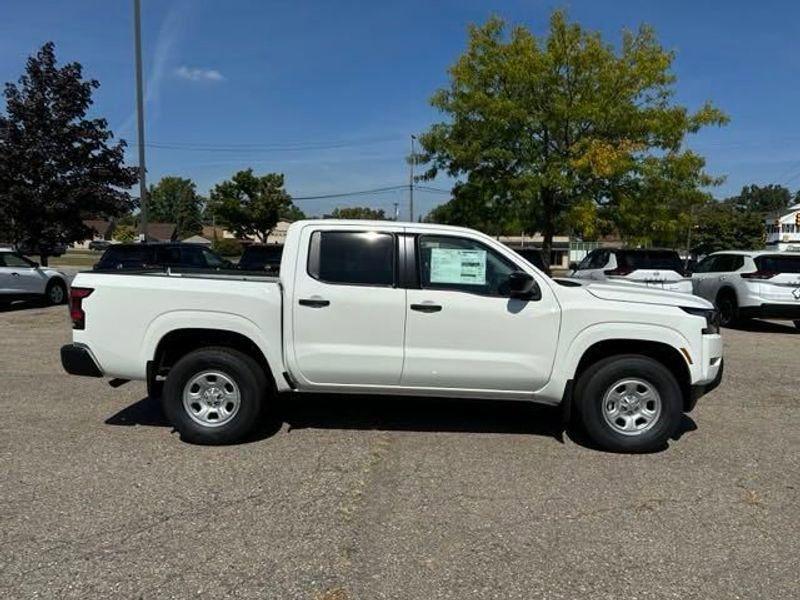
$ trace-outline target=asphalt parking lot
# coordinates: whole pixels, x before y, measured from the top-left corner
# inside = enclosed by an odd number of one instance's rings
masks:
[[[164,422],[156,403],[146,398],[144,386],[135,382],[113,390],[105,381],[66,376],[61,370],[57,348],[71,338],[65,307],[27,308],[0,313],[0,504],[0,598],[305,598],[313,600],[475,598],[632,598],[765,599],[797,598],[800,588],[800,402],[798,386],[800,332],[784,325],[763,322],[725,332],[726,376],[720,388],[703,399],[668,450],[642,457],[607,454],[588,448],[579,436],[562,432],[558,413],[524,404],[339,397],[289,399],[280,428],[266,426],[256,440],[233,447],[198,447],[182,443]]]

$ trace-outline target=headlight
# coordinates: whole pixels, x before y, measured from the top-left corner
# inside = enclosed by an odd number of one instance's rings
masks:
[[[718,334],[720,329],[719,326],[719,312],[715,309],[710,309],[690,307],[680,307],[683,311],[689,314],[702,317],[706,319],[706,326],[702,331],[703,334]]]

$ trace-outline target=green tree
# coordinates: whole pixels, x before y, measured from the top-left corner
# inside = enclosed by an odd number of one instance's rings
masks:
[[[136,238],[136,230],[133,226],[129,225],[121,224],[123,225],[117,225],[114,230],[112,236],[114,240],[125,243],[133,242]]]
[[[272,173],[261,176],[254,175],[252,169],[236,172],[232,178],[217,185],[212,190],[210,195],[209,210],[216,216],[218,223],[228,228],[239,237],[254,236],[262,243],[266,243],[268,237],[280,218],[293,212],[291,197],[284,189],[284,174]]]
[[[714,251],[731,249],[750,250],[763,248],[765,239],[763,216],[753,211],[740,210],[734,203],[726,202],[711,201],[698,212],[696,220],[696,225],[692,234],[692,249],[700,254],[706,254]]]
[[[378,220],[387,220],[387,217],[383,209],[375,209],[368,207],[346,207],[340,208],[336,207],[330,214],[330,218],[345,219]]]
[[[202,231],[202,222],[203,200],[197,193],[195,183],[190,179],[173,176],[168,176],[163,178],[155,185],[150,187],[148,210],[150,220],[175,223],[179,239],[185,239]]]
[[[4,91],[6,114],[0,114],[0,229],[7,231],[12,241],[38,248],[42,264],[47,265],[48,249],[60,243],[69,243],[85,239],[91,234],[82,221],[87,216],[113,217],[125,214],[135,205],[126,190],[137,182],[136,169],[124,166],[124,140],[111,144],[113,135],[103,118],[87,119],[86,115],[92,103],[92,92],[100,85],[95,79],[83,80],[82,65],[76,62],[57,67],[54,46],[50,41],[28,60],[25,72],[16,84],[7,83]]]
[[[629,219],[645,193],[657,189],[664,197],[671,186],[684,195],[680,203],[704,201],[707,197],[687,192],[685,184],[665,179],[691,168],[690,181],[701,186],[719,182],[705,173],[703,158],[682,147],[685,136],[707,125],[726,123],[726,116],[708,103],[694,113],[673,102],[675,78],[670,69],[674,54],[661,48],[652,29],[643,25],[637,32],[624,32],[618,51],[595,34],[567,21],[563,11],[552,14],[548,37],[540,40],[524,27],[513,28],[508,36],[503,20],[493,17],[485,25],[470,27],[468,48],[450,70],[450,86],[435,93],[431,103],[448,117],[420,136],[422,151],[410,159],[429,166],[420,178],[429,179],[443,171],[463,182],[462,195],[455,189],[453,204],[468,203],[473,206],[463,214],[495,223],[498,215],[509,214],[526,221],[525,229],[542,231],[544,255],[549,256],[556,228],[566,226],[570,212],[577,203],[591,201],[599,207],[617,207],[612,215],[621,221]]]
[[[789,207],[792,203],[792,196],[790,191],[786,188],[780,185],[771,184],[761,187],[756,185],[744,186],[738,196],[729,197],[726,201],[734,206],[737,210],[754,212],[763,215],[773,212],[781,211]]]

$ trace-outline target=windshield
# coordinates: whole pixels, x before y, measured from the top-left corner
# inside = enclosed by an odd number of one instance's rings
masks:
[[[678,272],[682,272],[683,266],[677,253],[673,251],[651,250],[639,250],[635,251],[620,251],[616,253],[619,267],[626,267],[634,270],[639,269],[652,269],[673,270]]]
[[[756,265],[759,271],[775,273],[800,273],[800,255],[766,255],[755,258]]]

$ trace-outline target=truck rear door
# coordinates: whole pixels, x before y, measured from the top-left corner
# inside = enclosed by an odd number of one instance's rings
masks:
[[[403,363],[406,299],[406,290],[397,286],[398,235],[390,230],[377,227],[326,228],[306,226],[300,235],[290,312],[292,320],[292,371],[307,383],[326,385],[349,384],[382,386],[399,384]]]

